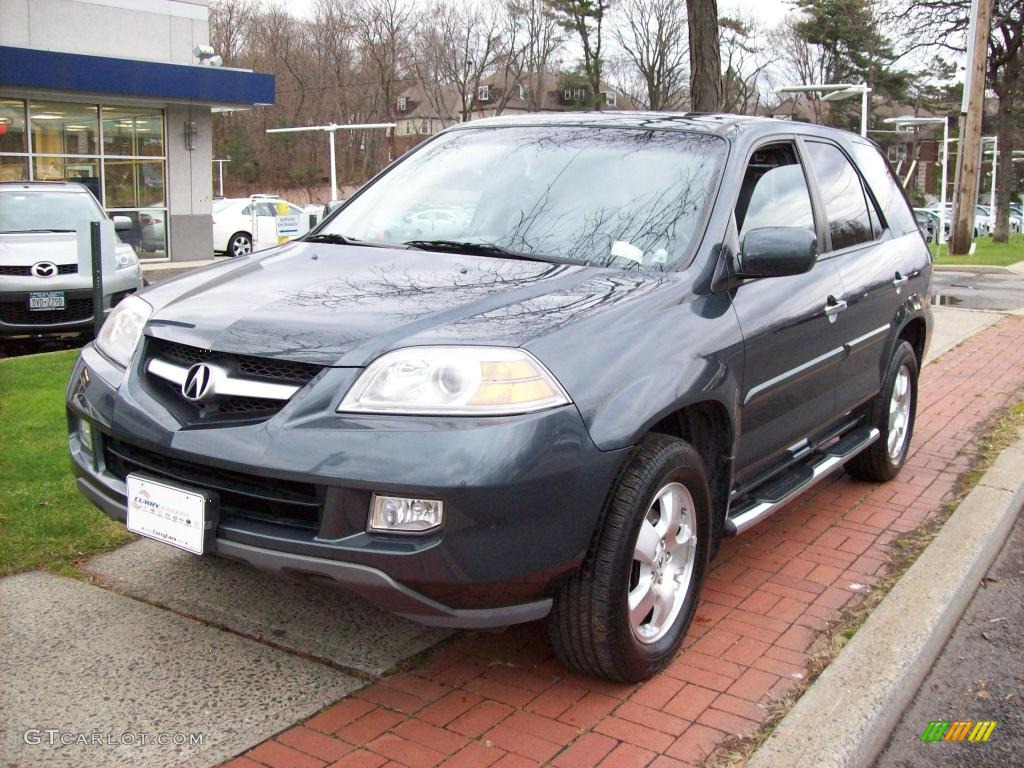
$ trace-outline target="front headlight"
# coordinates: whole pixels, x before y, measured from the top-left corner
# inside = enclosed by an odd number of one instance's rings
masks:
[[[123,248],[117,248],[115,252],[115,268],[119,270],[137,266],[139,262],[134,250],[130,246]]]
[[[499,347],[411,347],[386,353],[376,360],[359,376],[338,407],[339,412],[414,414],[419,415],[495,415],[527,413],[567,404],[571,401],[560,385],[541,363],[524,350]]]
[[[126,368],[142,335],[142,331],[152,312],[152,307],[145,301],[135,296],[126,296],[111,312],[104,323],[96,339],[95,345],[103,354],[122,367]]]

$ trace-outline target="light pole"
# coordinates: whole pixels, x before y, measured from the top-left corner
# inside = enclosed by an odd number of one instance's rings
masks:
[[[821,101],[834,101],[861,96],[861,135],[866,137],[868,128],[868,117],[869,95],[872,91],[866,83],[856,84],[843,83],[833,84],[828,83],[794,86],[787,86],[776,89],[778,93],[809,93],[820,92],[825,94]]]
[[[992,156],[992,175],[990,193],[990,213],[994,225],[995,217],[995,203],[998,161],[998,136],[981,136],[981,142],[983,149],[983,156],[985,152],[984,148],[985,142],[991,142],[993,145],[991,152]]]
[[[395,123],[340,124],[331,123],[327,125],[286,128],[266,129],[266,133],[279,133],[321,131],[328,133],[329,139],[329,160],[330,166],[331,200],[336,200],[338,196],[337,191],[335,150],[335,133],[339,130],[392,129],[396,127]]]
[[[218,164],[218,174],[219,190],[218,195],[223,198],[223,164],[232,162],[229,155],[225,159],[213,159],[213,162]]]
[[[884,123],[897,125],[897,129],[907,129],[918,126],[943,124],[942,159],[942,177],[940,195],[940,205],[938,243],[941,244],[945,242],[946,205],[947,197],[948,146],[949,142],[949,117],[927,117],[904,116],[884,119]]]

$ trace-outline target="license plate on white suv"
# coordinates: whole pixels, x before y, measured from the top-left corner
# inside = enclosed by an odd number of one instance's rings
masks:
[[[211,520],[212,497],[202,490],[185,488],[129,473],[126,479],[127,489],[127,528],[133,532],[171,545],[198,555],[203,554],[208,524]]]
[[[66,300],[64,291],[44,291],[40,292],[31,292],[28,296],[28,309],[31,311],[47,311],[62,310],[66,308]]]

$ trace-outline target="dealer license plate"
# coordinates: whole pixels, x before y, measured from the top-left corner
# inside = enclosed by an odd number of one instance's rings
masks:
[[[46,311],[61,310],[65,309],[66,305],[65,295],[64,291],[44,291],[42,292],[30,292],[28,298],[28,307],[30,311]]]
[[[129,473],[127,477],[127,528],[133,532],[177,547],[198,555],[203,554],[209,498],[202,492],[169,485]]]

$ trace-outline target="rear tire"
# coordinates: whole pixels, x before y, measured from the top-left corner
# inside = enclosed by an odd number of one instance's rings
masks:
[[[549,621],[549,635],[558,656],[567,667],[582,673],[622,682],[638,682],[648,679],[668,665],[676,653],[692,621],[709,559],[711,532],[711,500],[706,469],[694,447],[679,439],[653,434],[644,439],[617,481],[601,527],[581,568],[557,591]]]
[[[894,478],[900,471],[908,455],[915,422],[918,390],[918,363],[916,355],[910,344],[905,341],[899,341],[887,369],[881,390],[868,407],[865,424],[878,429],[881,435],[876,442],[846,463],[846,471],[855,478],[873,482],[885,482]]]

